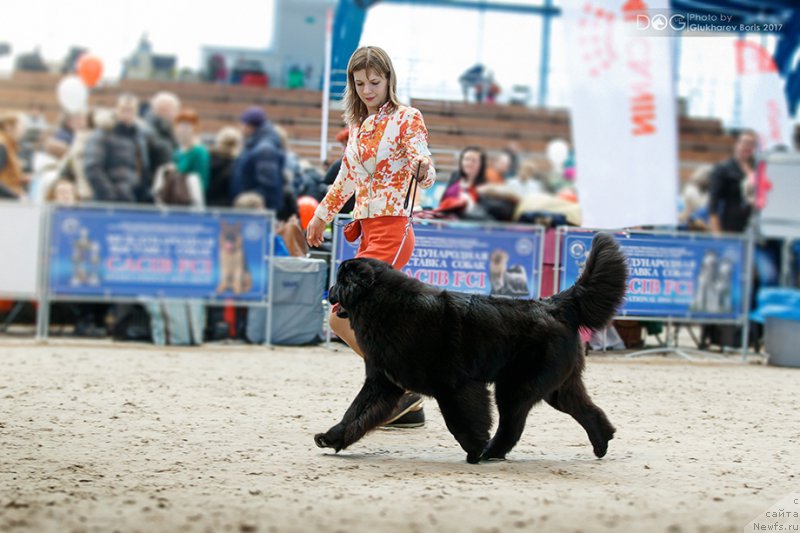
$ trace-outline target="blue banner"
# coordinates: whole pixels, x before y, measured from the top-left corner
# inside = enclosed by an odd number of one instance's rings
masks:
[[[57,207],[52,214],[50,228],[49,271],[49,291],[57,296],[148,298],[261,301],[268,295],[267,259],[271,249],[271,215],[247,213],[171,211],[117,208]]]
[[[409,263],[402,269],[408,275],[428,284],[458,292],[526,298],[537,298],[539,294],[543,229],[537,226],[504,226],[498,225],[484,226],[455,222],[438,222],[415,222],[413,226],[415,237],[415,248]],[[336,269],[342,261],[356,257],[360,240],[353,243],[348,242],[343,235],[343,227],[349,219],[338,218],[333,226],[336,233]]]
[[[625,304],[618,314],[641,317],[662,317],[708,319],[739,319],[744,312],[743,287],[745,272],[745,241],[734,238],[718,238],[700,235],[655,235],[633,234],[615,236],[629,262],[629,276]],[[568,232],[562,241],[560,291],[573,285],[581,273],[591,247],[594,232]]]

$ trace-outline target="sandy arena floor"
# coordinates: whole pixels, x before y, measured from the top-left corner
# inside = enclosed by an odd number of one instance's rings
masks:
[[[445,427],[437,407],[429,401],[427,428],[375,432],[337,457],[314,447],[311,436],[336,422],[360,386],[363,366],[355,356],[322,348],[283,349],[217,345],[194,349],[157,349],[151,346],[52,340],[49,346],[5,338],[0,344],[0,531],[509,531],[737,531],[789,493],[800,492],[800,371],[753,364],[728,363],[704,364],[655,359],[628,361],[619,358],[591,357],[586,376],[590,392],[619,430],[605,459],[595,460],[583,430],[569,417],[542,404],[532,411],[525,436],[506,462],[471,466]]]

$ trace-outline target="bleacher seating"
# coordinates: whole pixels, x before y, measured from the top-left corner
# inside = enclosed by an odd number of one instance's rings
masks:
[[[318,160],[321,122],[321,94],[317,91],[223,85],[207,83],[123,80],[118,85],[101,87],[91,91],[91,104],[95,106],[113,106],[116,96],[122,91],[135,93],[144,101],[161,89],[177,93],[184,104],[197,110],[201,118],[201,127],[204,133],[212,134],[225,125],[236,124],[238,116],[246,106],[261,105],[273,121],[284,127],[290,138],[290,146],[302,157]],[[509,105],[491,105],[418,99],[411,103],[423,112],[430,135],[430,144],[442,177],[455,168],[458,151],[468,145],[479,145],[490,151],[502,149],[513,142],[527,155],[543,159],[546,143],[555,138],[570,139],[569,111],[562,109],[540,109]],[[680,117],[680,162],[682,175],[688,175],[700,164],[718,162],[730,154],[733,142],[718,120]],[[59,110],[54,90],[60,75],[35,73],[15,73],[10,79],[0,79],[0,108],[40,112],[53,124],[57,119]],[[339,109],[330,109],[328,140],[333,145],[335,135],[344,124]],[[331,158],[339,154],[334,147]]]

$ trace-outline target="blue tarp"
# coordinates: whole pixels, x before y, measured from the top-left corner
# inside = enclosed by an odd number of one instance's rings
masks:
[[[751,320],[763,324],[767,317],[774,317],[789,320],[795,320],[800,321],[800,290],[787,288],[766,288],[759,290],[757,297],[758,306],[756,310],[749,315]]]

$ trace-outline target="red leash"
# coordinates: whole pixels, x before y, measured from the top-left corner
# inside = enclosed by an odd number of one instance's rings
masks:
[[[416,200],[418,185],[418,181],[421,164],[418,164],[416,174],[409,185],[404,204],[404,210],[409,207],[409,201],[411,198],[410,211],[404,233],[404,235],[399,246],[396,254],[391,264],[393,269],[406,242],[409,231],[412,225],[415,204]],[[412,195],[412,187],[413,189],[413,198]]]

